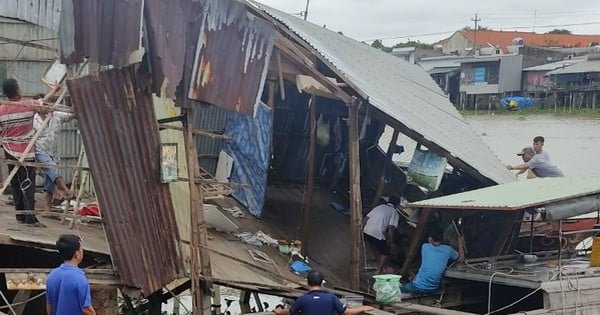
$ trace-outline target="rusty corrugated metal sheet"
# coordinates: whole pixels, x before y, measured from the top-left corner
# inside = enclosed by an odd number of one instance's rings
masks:
[[[202,10],[201,1],[179,0],[164,1],[160,0],[146,0],[144,7],[144,17],[148,41],[148,46],[147,50],[152,67],[153,85],[153,91],[160,94],[166,77],[165,95],[170,98],[174,98],[177,87],[180,83],[186,72],[190,72],[187,76],[191,76],[191,70],[184,70],[184,64],[186,60],[191,59],[190,65],[193,61],[191,55],[195,46],[200,28],[199,24]],[[183,97],[183,93],[179,90],[180,94],[177,98],[178,103],[186,102],[187,97]]]
[[[59,38],[61,50],[61,61],[66,64],[80,63],[87,57],[90,63],[97,63],[102,66],[107,65],[120,66],[128,64],[128,59],[131,53],[140,47],[140,35],[142,0],[63,0]]]
[[[198,38],[192,77],[188,94],[190,98],[236,111],[246,115],[253,115],[255,106],[261,95],[264,84],[273,46],[275,31],[272,25],[261,19],[252,16],[243,4],[236,1],[205,0],[200,34]]]
[[[0,2],[0,16],[17,19],[48,28],[55,31],[58,31],[59,27],[62,0],[4,0]]]
[[[118,268],[123,284],[146,296],[170,282],[183,270],[178,247],[179,237],[168,185],[160,182],[160,140],[149,87],[149,75],[141,71],[136,64],[122,68],[116,68],[77,79],[68,80],[68,87],[77,116],[81,133],[100,204],[114,264]]]

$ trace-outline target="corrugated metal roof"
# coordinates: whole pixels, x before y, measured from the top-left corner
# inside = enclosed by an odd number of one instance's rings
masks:
[[[137,64],[122,68],[115,68],[88,76],[67,81],[96,189],[113,261],[124,285],[140,294],[147,296],[174,280],[183,269],[178,246],[179,236],[168,184],[162,184],[160,177],[160,139],[149,86],[150,75],[140,71]]]
[[[524,180],[506,184],[498,185],[462,193],[417,202],[406,205],[409,207],[418,208],[465,209],[480,210],[515,210],[546,205],[555,202],[600,193],[600,178],[570,178],[562,177],[560,178],[541,178],[528,180]]]
[[[196,51],[192,79],[188,95],[189,98],[205,102],[236,111],[248,116],[252,116],[262,92],[274,42],[275,30],[271,24],[250,14],[242,3],[235,1],[206,0],[202,23]]]
[[[17,19],[43,26],[52,30],[57,31],[59,29],[62,0],[4,0],[0,2],[0,16]]]
[[[449,152],[448,156],[456,157],[474,170],[496,183],[504,183],[516,180],[489,147],[483,142],[456,109],[429,75],[418,66],[332,31],[255,2],[248,1],[284,24],[313,47],[323,58],[325,62],[332,65],[351,86],[375,107],[398,122]]]
[[[424,70],[428,71],[434,68],[459,67],[461,60],[470,59],[472,57],[464,56],[438,56],[434,57],[423,58],[417,62]]]
[[[90,63],[97,63],[102,66],[108,65],[121,66],[129,63],[129,55],[140,47],[140,32],[142,9],[142,0],[101,0],[80,0],[76,1],[64,1],[61,16],[61,26],[59,32],[59,40],[61,51],[61,61],[66,64],[80,63],[87,57]]]
[[[586,60],[585,56],[584,58],[576,58],[564,60],[559,61],[531,67],[525,68],[523,70],[524,72],[531,71],[550,71],[569,66]]]
[[[459,69],[459,67],[451,67],[437,68],[437,67],[427,71],[430,75],[437,74],[445,74]]]
[[[600,60],[592,60],[590,61],[585,61],[568,66],[567,67],[548,72],[546,75],[557,75],[566,74],[585,73],[600,72]]]

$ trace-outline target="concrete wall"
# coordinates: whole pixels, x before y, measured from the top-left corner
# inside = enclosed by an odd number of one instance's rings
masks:
[[[499,76],[499,93],[507,92],[520,91],[521,89],[521,80],[523,65],[523,55],[512,55],[510,56],[502,56],[501,58]]]
[[[448,54],[455,53],[457,50],[459,55],[463,53],[467,49],[472,49],[473,45],[468,39],[459,32],[455,32],[443,45],[443,50],[442,48],[443,53]]]

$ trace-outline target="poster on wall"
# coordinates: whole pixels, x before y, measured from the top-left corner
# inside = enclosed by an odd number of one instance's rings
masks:
[[[178,151],[176,143],[165,143],[161,145],[161,182],[166,183],[173,182],[178,180]]]

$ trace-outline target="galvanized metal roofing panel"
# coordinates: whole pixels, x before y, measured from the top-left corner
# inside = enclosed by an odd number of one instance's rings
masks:
[[[0,2],[0,16],[17,19],[39,25],[50,29],[56,31],[59,29],[62,0],[4,0]]]
[[[546,205],[555,202],[600,193],[600,178],[572,178],[563,177],[559,178],[541,178],[514,182],[442,197],[425,200],[409,204],[408,207],[419,208],[433,208],[487,210],[515,210]]]
[[[574,74],[575,73],[585,73],[600,72],[600,60],[592,60],[590,61],[586,61],[571,65],[567,67],[548,72],[546,75]]]
[[[337,70],[347,83],[379,110],[430,141],[435,143],[485,177],[496,183],[506,183],[516,180],[498,158],[476,134],[472,128],[460,114],[429,75],[418,66],[332,31],[255,2],[249,2],[284,24],[309,44],[331,65]]]
[[[76,113],[90,168],[95,185],[114,264],[117,268],[124,285],[140,294],[146,296],[158,290],[175,279],[183,270],[178,244],[179,236],[169,186],[161,182],[160,173],[161,166],[159,133],[151,95],[148,88],[149,74],[141,71],[137,64],[122,68],[115,68],[67,81],[68,87]]]
[[[550,71],[569,66],[586,60],[585,57],[583,58],[574,59],[570,59],[549,63],[545,64],[526,68],[523,69],[524,72],[531,71]]]

